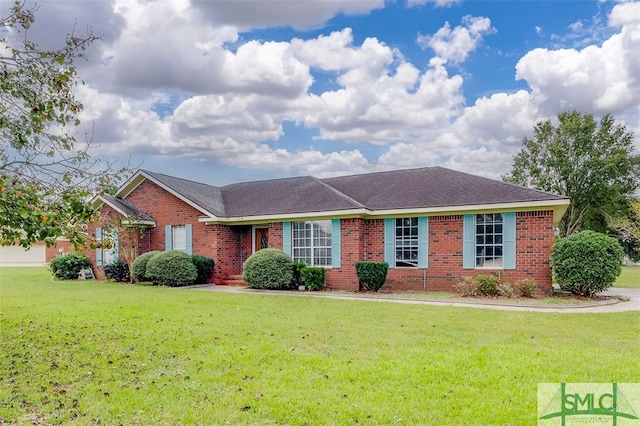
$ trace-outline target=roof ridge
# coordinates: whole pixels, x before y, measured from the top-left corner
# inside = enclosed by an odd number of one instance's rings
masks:
[[[231,183],[224,186],[218,188],[222,189],[227,188],[234,186],[244,185],[249,184],[262,183],[278,181],[292,180],[297,179],[314,178],[313,176],[307,175],[300,176],[294,176],[278,178],[265,179],[248,181]]]
[[[220,189],[221,187],[202,182],[184,178],[179,177],[162,173],[149,171],[148,170],[140,169],[140,171],[151,176],[155,177],[159,175],[160,176],[166,177],[172,179],[178,180],[195,184],[208,186],[214,188]]]
[[[563,195],[548,191],[527,187],[529,186],[520,185],[502,180],[487,177],[473,174],[467,172],[441,167],[440,168],[465,175],[490,181],[499,184],[507,186],[514,187],[527,190],[536,192],[547,195],[553,195],[562,198],[570,198]]]
[[[358,201],[338,190],[338,189],[332,186],[318,178],[312,176],[308,176],[312,179],[316,181],[324,186],[328,188],[335,193],[346,200],[353,203],[362,208],[369,208]]]
[[[452,170],[439,166],[424,166],[422,167],[416,167],[404,169],[398,169],[382,170],[378,171],[361,173],[340,175],[320,179],[323,180],[336,179],[343,178],[356,177],[365,176],[402,172],[419,170],[430,169],[435,169],[439,168],[441,169]]]

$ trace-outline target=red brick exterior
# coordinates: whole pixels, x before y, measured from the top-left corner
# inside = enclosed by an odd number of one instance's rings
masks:
[[[68,240],[59,239],[54,246],[46,247],[45,252],[45,258],[47,263],[57,256],[66,254],[71,253],[75,250],[72,243]]]
[[[433,216],[429,217],[428,256],[428,268],[391,268],[382,291],[454,291],[454,285],[460,277],[492,273],[500,276],[502,282],[513,282],[526,278],[535,278],[541,292],[551,292],[551,277],[549,258],[554,237],[553,226],[553,211],[516,212],[516,270],[480,269],[463,269],[463,215]],[[253,252],[253,229],[251,225],[228,225],[220,224],[208,225],[197,220],[202,213],[147,179],[127,196],[126,200],[155,219],[157,225],[138,236],[138,251],[165,250],[165,226],[192,224],[192,240],[193,254],[206,256],[214,259],[216,265],[209,282],[219,282],[242,273],[242,264]],[[327,268],[327,288],[354,291],[360,290],[355,271],[355,262],[361,260],[384,261],[384,219],[349,218],[341,220],[341,268]],[[281,222],[273,222],[266,225],[269,229],[268,244],[271,248],[283,249],[283,227]],[[105,204],[102,209],[103,216],[108,217],[117,214]],[[95,265],[95,250],[87,253]],[[92,225],[88,231],[94,234],[96,225]],[[103,276],[98,268],[98,275]]]

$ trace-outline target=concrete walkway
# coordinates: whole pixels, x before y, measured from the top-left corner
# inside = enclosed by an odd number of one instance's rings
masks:
[[[611,298],[599,301],[588,302],[578,305],[564,305],[542,304],[513,299],[499,300],[494,300],[463,298],[420,298],[415,293],[404,297],[395,292],[393,295],[381,293],[353,293],[322,291],[316,292],[306,291],[302,292],[294,291],[262,290],[242,287],[207,285],[199,285],[182,288],[203,291],[268,295],[279,296],[328,298],[344,300],[353,300],[411,304],[422,304],[442,306],[448,306],[521,311],[573,313],[606,313],[630,311],[640,311],[640,289],[621,289],[613,288],[602,294]],[[620,296],[629,299],[629,301],[622,301],[610,296]]]

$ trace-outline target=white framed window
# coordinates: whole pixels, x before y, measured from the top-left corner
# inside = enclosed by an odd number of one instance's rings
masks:
[[[96,228],[95,233],[97,246],[96,251],[96,265],[99,266],[107,265],[119,260],[118,245],[118,235],[116,231],[110,229]]]
[[[173,226],[171,230],[172,234],[172,240],[171,238],[172,246],[172,250],[178,250],[186,252],[187,244],[186,228],[183,224],[178,226]]]
[[[475,245],[475,266],[478,268],[503,268],[503,260],[504,240],[503,213],[476,214]]]
[[[165,251],[174,250],[180,250],[185,252],[190,255],[192,254],[193,245],[192,240],[192,224],[188,224],[184,225],[165,225]]]
[[[331,220],[324,220],[322,221],[315,221],[293,222],[291,231],[292,243],[292,257],[294,261],[301,261],[306,263],[311,266],[332,266],[332,224]]]
[[[395,263],[396,267],[418,267],[418,217],[413,217],[409,218],[395,218]]]

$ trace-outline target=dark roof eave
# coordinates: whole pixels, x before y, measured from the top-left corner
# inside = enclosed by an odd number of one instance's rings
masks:
[[[154,221],[140,220],[136,218],[127,218],[122,221],[122,225],[133,227],[133,226],[150,227],[156,227],[156,222]]]
[[[370,218],[370,219],[401,216],[429,215],[436,216],[459,214],[469,214],[485,212],[494,212],[521,211],[552,210],[554,214],[554,223],[558,223],[560,219],[568,207],[570,201],[567,197],[561,199],[511,202],[486,204],[439,206],[416,207],[387,209],[368,209],[364,208],[358,209],[290,213],[229,217],[216,217],[200,216],[199,221],[208,224],[226,224],[230,225],[249,224],[289,221],[337,218]]]

